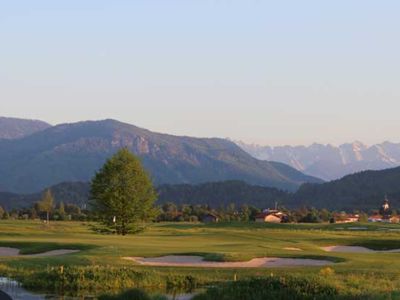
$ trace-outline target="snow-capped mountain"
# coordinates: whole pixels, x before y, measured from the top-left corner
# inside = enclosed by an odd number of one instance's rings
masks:
[[[338,146],[318,144],[313,144],[309,146],[279,146],[275,147],[252,144],[246,144],[242,142],[235,142],[244,150],[256,158],[264,160],[281,162],[289,165],[307,174],[327,180],[337,179],[349,174],[366,170],[380,170],[400,166],[400,143],[385,142],[381,144],[367,146],[360,142],[349,143]]]

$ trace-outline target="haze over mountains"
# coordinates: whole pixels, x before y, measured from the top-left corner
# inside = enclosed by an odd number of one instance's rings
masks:
[[[32,134],[24,133],[22,138],[0,140],[0,191],[22,193],[34,193],[52,185],[68,181],[89,181],[105,161],[109,157],[122,147],[127,147],[141,158],[144,165],[154,179],[155,184],[200,183],[204,182],[228,180],[243,180],[249,183],[289,190],[295,190],[304,182],[322,182],[319,179],[305,175],[293,168],[281,163],[256,160],[235,144],[225,139],[211,138],[196,138],[155,133],[138,127],[113,120],[102,121],[90,121],[59,125],[43,129]]]
[[[400,144],[387,142],[370,146],[369,147],[359,142],[344,144],[337,147],[332,145],[313,144],[310,146],[283,146],[275,147],[246,144],[242,142],[236,142],[239,146],[254,157],[263,160],[268,160],[281,162],[291,166],[302,172],[328,181],[340,178],[346,175],[366,170],[381,170],[400,166]]]

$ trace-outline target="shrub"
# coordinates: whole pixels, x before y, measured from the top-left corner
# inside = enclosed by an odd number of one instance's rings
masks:
[[[322,276],[326,277],[334,275],[335,273],[334,269],[330,268],[331,267],[328,267],[321,269],[319,273]]]

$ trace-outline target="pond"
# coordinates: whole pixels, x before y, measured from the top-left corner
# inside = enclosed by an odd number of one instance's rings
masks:
[[[14,280],[10,279],[6,277],[0,277],[0,290],[8,295],[14,300],[77,300],[81,300],[86,299],[84,300],[96,299],[96,297],[88,295],[88,296],[75,297],[71,297],[51,294],[32,292],[27,290],[22,287],[20,283]],[[192,293],[188,294],[175,294],[173,295],[169,294],[165,295],[171,300],[189,300],[197,293]],[[0,299],[3,300],[1,296],[0,295]]]
[[[18,282],[8,278],[4,277],[0,277],[0,290],[7,294],[14,300],[31,300],[58,299],[62,300],[61,299],[65,300],[74,299],[74,298],[63,297],[55,295],[48,295],[39,293],[35,293],[27,290],[21,287],[21,286]]]

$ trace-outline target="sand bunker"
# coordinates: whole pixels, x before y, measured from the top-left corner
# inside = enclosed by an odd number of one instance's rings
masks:
[[[20,251],[19,249],[6,247],[0,247],[0,256],[18,256]]]
[[[36,257],[40,257],[57,256],[69,254],[76,253],[80,251],[80,250],[62,249],[57,249],[59,250],[54,250],[41,253],[36,254],[26,255],[25,256]]]
[[[355,231],[360,230],[368,230],[368,228],[366,227],[348,227],[349,230],[357,230]]]
[[[352,253],[380,253],[378,252],[387,253],[393,253],[400,252],[400,249],[386,250],[373,250],[365,247],[357,246],[330,246],[326,247],[321,247],[321,249],[327,252],[333,252]]]
[[[284,248],[283,249],[283,250],[296,251],[304,251],[302,249],[294,247],[286,247]]]
[[[180,256],[170,255],[172,256],[167,256],[151,258],[135,257],[126,257],[125,259],[133,261],[141,265],[150,266],[188,267],[222,268],[256,268],[279,267],[311,266],[323,266],[333,264],[331,261],[323,260],[306,259],[288,258],[274,258],[272,257],[256,258],[246,262],[216,262],[204,261],[204,258],[200,256]]]
[[[20,250],[16,248],[4,247],[0,247],[0,257],[4,257],[4,256],[8,257],[13,256],[34,257],[42,257],[57,256],[74,253],[79,252],[79,250],[64,249],[54,250],[36,254],[22,255],[20,254]]]

